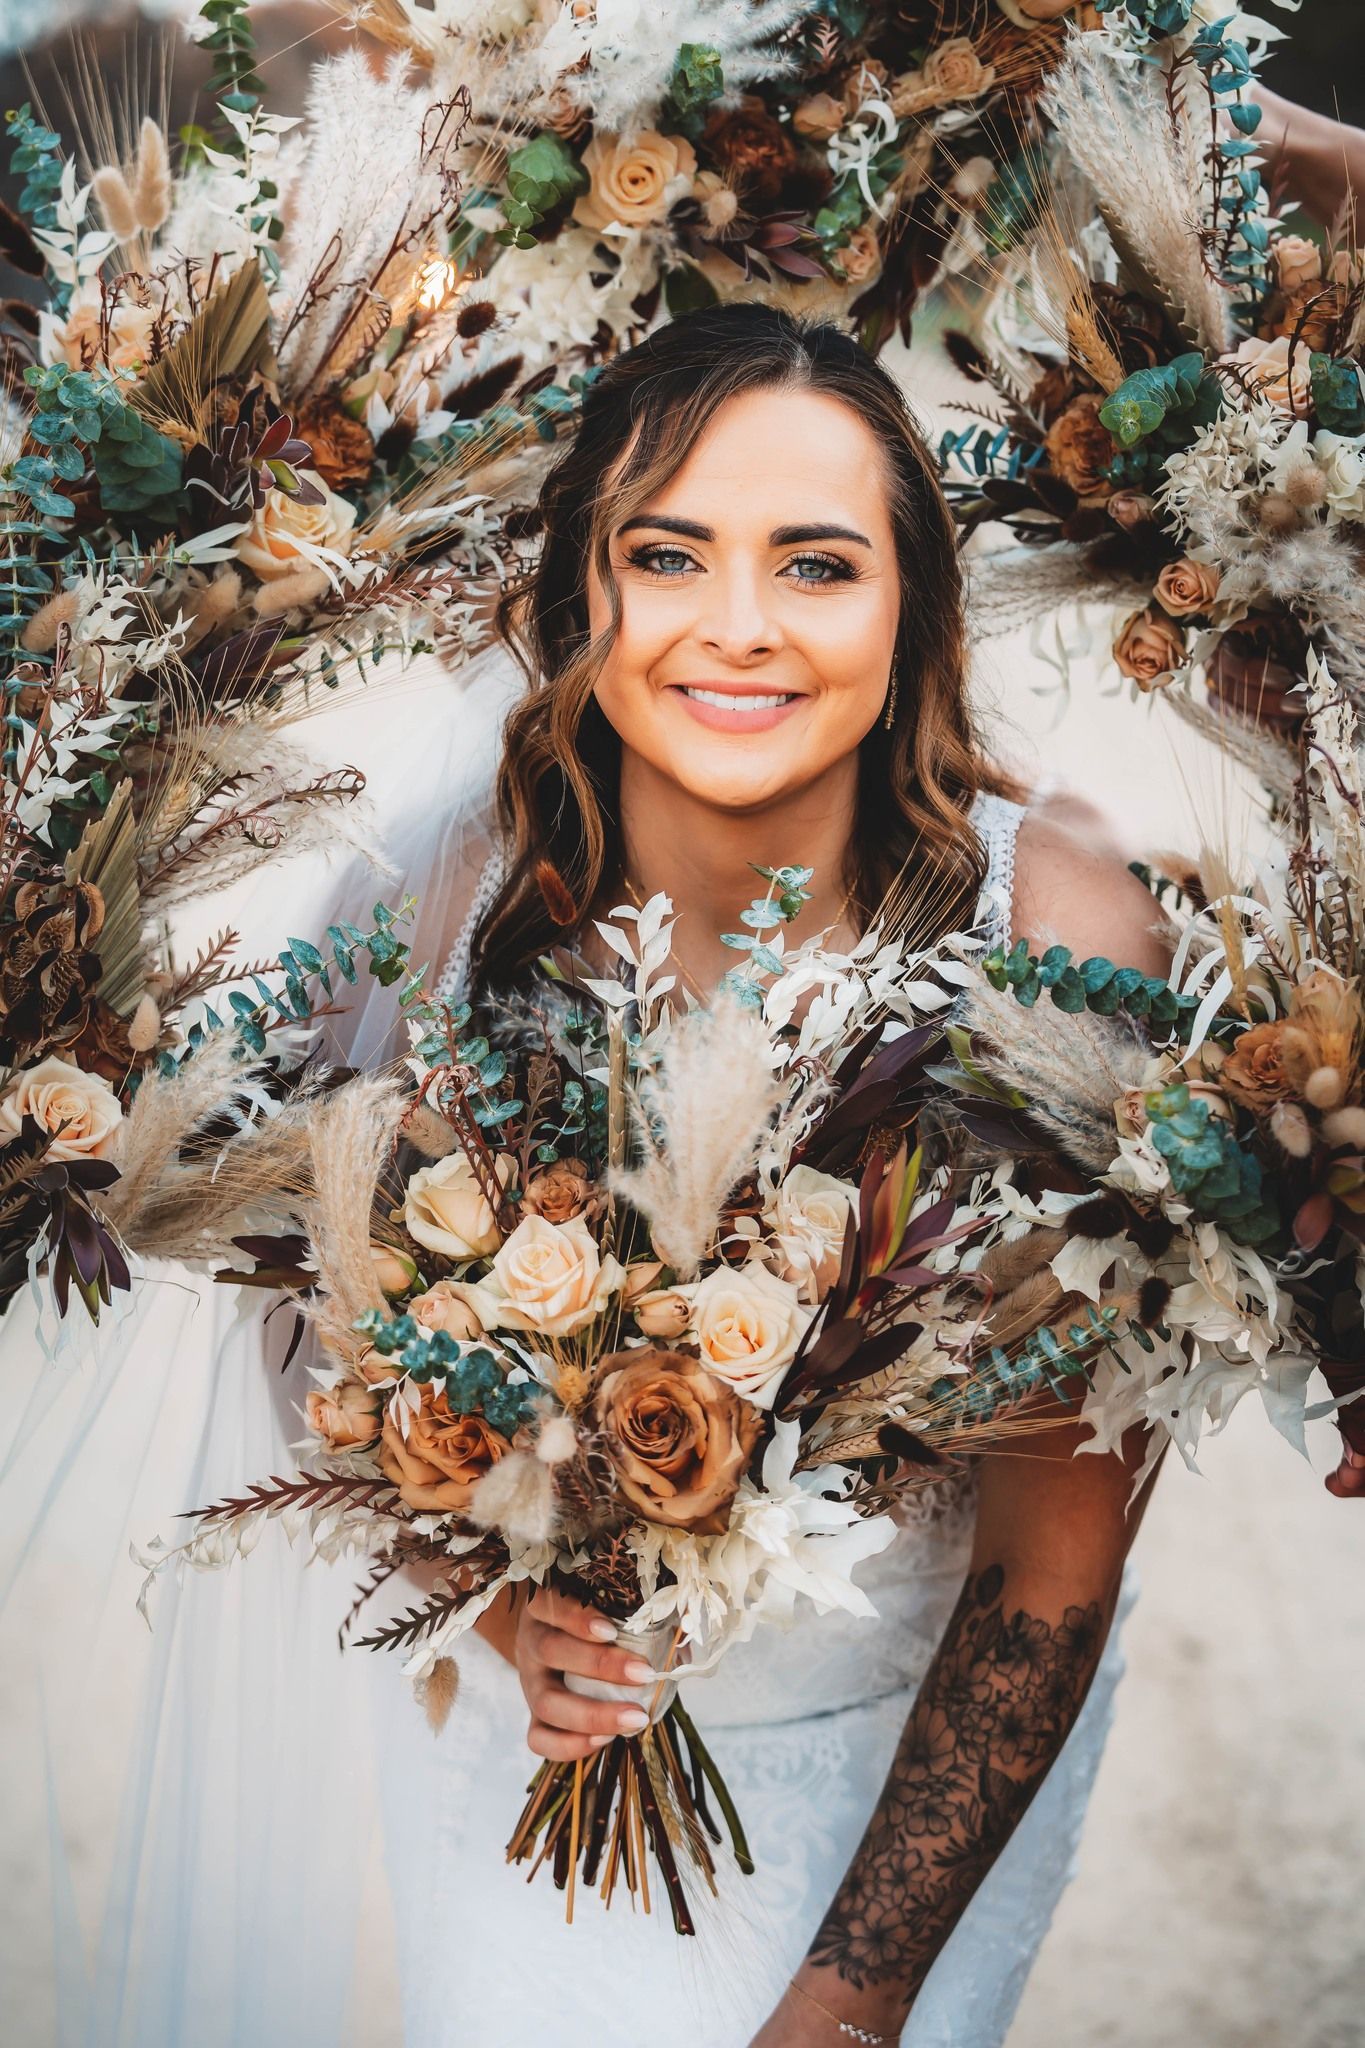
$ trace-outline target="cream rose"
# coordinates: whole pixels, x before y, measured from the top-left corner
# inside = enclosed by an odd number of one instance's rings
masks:
[[[1275,242],[1272,251],[1278,284],[1283,292],[1290,293],[1305,285],[1321,280],[1323,274],[1322,251],[1316,243],[1302,235],[1287,235]]]
[[[811,1317],[794,1286],[755,1262],[739,1269],[719,1268],[692,1287],[692,1332],[705,1367],[757,1407],[771,1407]]]
[[[382,1244],[371,1243],[370,1254],[377,1283],[386,1296],[397,1297],[406,1293],[416,1282],[418,1275],[417,1265],[409,1255]]]
[[[1306,411],[1310,390],[1310,350],[1300,342],[1293,350],[1292,366],[1290,359],[1292,337],[1279,335],[1270,341],[1251,336],[1243,341],[1235,352],[1220,359],[1224,364],[1237,368],[1260,397],[1279,411]]]
[[[1329,525],[1342,521],[1365,525],[1365,463],[1359,438],[1340,435],[1322,428],[1313,439],[1314,460],[1323,482],[1325,506]]]
[[[686,139],[647,129],[630,142],[609,134],[595,134],[584,149],[581,162],[591,181],[589,191],[574,202],[573,216],[581,225],[600,231],[618,222],[628,226],[642,226],[661,220],[672,204],[686,193],[697,167],[695,152]]]
[[[847,1220],[857,1201],[857,1189],[850,1183],[800,1165],[787,1174],[765,1216],[774,1249],[779,1253],[781,1277],[796,1286],[802,1303],[818,1305],[838,1275]]]
[[[157,320],[156,310],[124,297],[105,306],[99,284],[85,285],[74,295],[65,321],[51,331],[56,354],[73,369],[84,369],[100,363],[111,370],[137,369],[145,363]]]
[[[50,1056],[12,1077],[0,1102],[0,1136],[9,1139],[19,1134],[24,1117],[31,1117],[44,1132],[60,1132],[48,1148],[47,1156],[55,1160],[111,1156],[123,1112],[118,1097],[105,1080],[55,1056]]]
[[[1217,596],[1220,580],[1218,568],[1186,558],[1174,562],[1164,565],[1154,587],[1154,595],[1171,617],[1181,618],[1200,613],[1207,613]]]
[[[428,1249],[456,1261],[492,1255],[503,1240],[482,1183],[465,1153],[459,1150],[414,1173],[406,1188],[403,1217],[411,1237]],[[496,1160],[497,1177],[504,1188],[514,1170],[514,1162],[504,1154]]]
[[[322,503],[304,504],[276,489],[270,489],[247,529],[234,544],[237,558],[263,582],[271,582],[316,564],[311,549],[322,548],[349,555],[357,510],[349,501],[330,490],[315,472],[301,469],[298,475],[324,493]]]
[[[306,1395],[305,1410],[308,1427],[334,1451],[367,1448],[378,1440],[381,1424],[379,1409],[371,1387],[353,1379],[342,1379],[328,1389],[314,1388]]]
[[[602,1313],[625,1278],[624,1268],[612,1257],[602,1258],[592,1232],[581,1216],[557,1225],[533,1214],[516,1227],[497,1254],[486,1277],[466,1290],[466,1298],[487,1327],[534,1331],[546,1337],[568,1335]]]

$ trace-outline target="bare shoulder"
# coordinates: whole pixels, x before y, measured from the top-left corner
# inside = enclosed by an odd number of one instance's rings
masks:
[[[1150,974],[1164,974],[1172,955],[1161,910],[1143,883],[1130,871],[1121,843],[1103,812],[1083,798],[1066,794],[1046,800],[1028,812],[1020,827],[1016,853],[1014,929],[1034,946],[1063,943],[1080,959],[1097,953]]]

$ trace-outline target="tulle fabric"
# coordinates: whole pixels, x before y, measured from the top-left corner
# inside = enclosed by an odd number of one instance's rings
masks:
[[[281,1375],[291,1310],[263,1328],[263,1298],[169,1266],[151,1268],[97,1332],[75,1316],[59,1330],[26,1293],[0,1324],[0,1751],[1,1974],[9,2038],[57,2048],[336,2048],[348,2039],[367,1870],[377,1827],[371,1697],[376,1659],[337,1647],[351,1575],[301,1568],[274,1526],[245,1565],[152,1589],[150,1631],[135,1607],[141,1576],[129,1548],[183,1533],[176,1514],[295,1465],[307,1351]],[[247,958],[277,950],[291,934],[315,939],[340,915],[364,925],[372,903],[420,893],[412,957],[440,963],[454,939],[489,844],[490,794],[503,718],[521,680],[507,652],[496,647],[453,675],[431,660],[374,681],[353,705],[323,715],[310,736],[325,758],[379,763],[368,790],[394,876],[378,878],[359,856],[333,866],[313,857],[273,871],[211,916],[240,930]],[[399,1054],[393,995],[362,979],[343,1016],[327,1020],[328,1051],[359,1062]]]

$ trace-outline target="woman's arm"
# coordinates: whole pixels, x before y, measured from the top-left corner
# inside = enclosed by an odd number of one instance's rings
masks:
[[[1267,161],[1268,182],[1283,186],[1285,194],[1325,226],[1333,225],[1346,199],[1365,190],[1365,131],[1292,103],[1258,84],[1254,95],[1262,110],[1262,120],[1256,139]]]
[[[1100,1659],[1118,1596],[1122,1567],[1147,1497],[1129,1509],[1133,1477],[1144,1455],[1145,1431],[1130,1432],[1119,1455],[1073,1455],[1088,1435],[1059,1405],[1049,1403],[1047,1426],[983,1457],[975,1542],[967,1581],[919,1693],[870,1824],[786,1998],[758,2037],[754,2048],[798,2048],[839,2039],[840,2022],[894,2042],[935,1958],[1008,1840],[1074,1725]],[[1036,946],[1060,940],[1081,957],[1095,952],[1157,974],[1170,964],[1157,904],[1122,862],[1096,814],[1074,808],[1032,813],[1021,832],[1016,871],[1015,919]]]
[[[1084,1434],[1069,1420],[1022,1439],[1019,1451],[993,1451],[982,1462],[977,1531],[967,1580],[912,1710],[871,1822],[782,2006],[758,2038],[757,2048],[834,2040],[838,2020],[894,2042],[934,1960],[1013,1832],[1074,1724],[1098,1665],[1117,1600],[1122,1567],[1142,1509],[1127,1506],[1142,1444],[1125,1444],[1125,1456],[1071,1455]]]

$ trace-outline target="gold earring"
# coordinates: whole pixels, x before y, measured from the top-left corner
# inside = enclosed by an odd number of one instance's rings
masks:
[[[890,673],[889,686],[883,723],[886,731],[894,730],[898,693],[898,661],[893,661]]]

